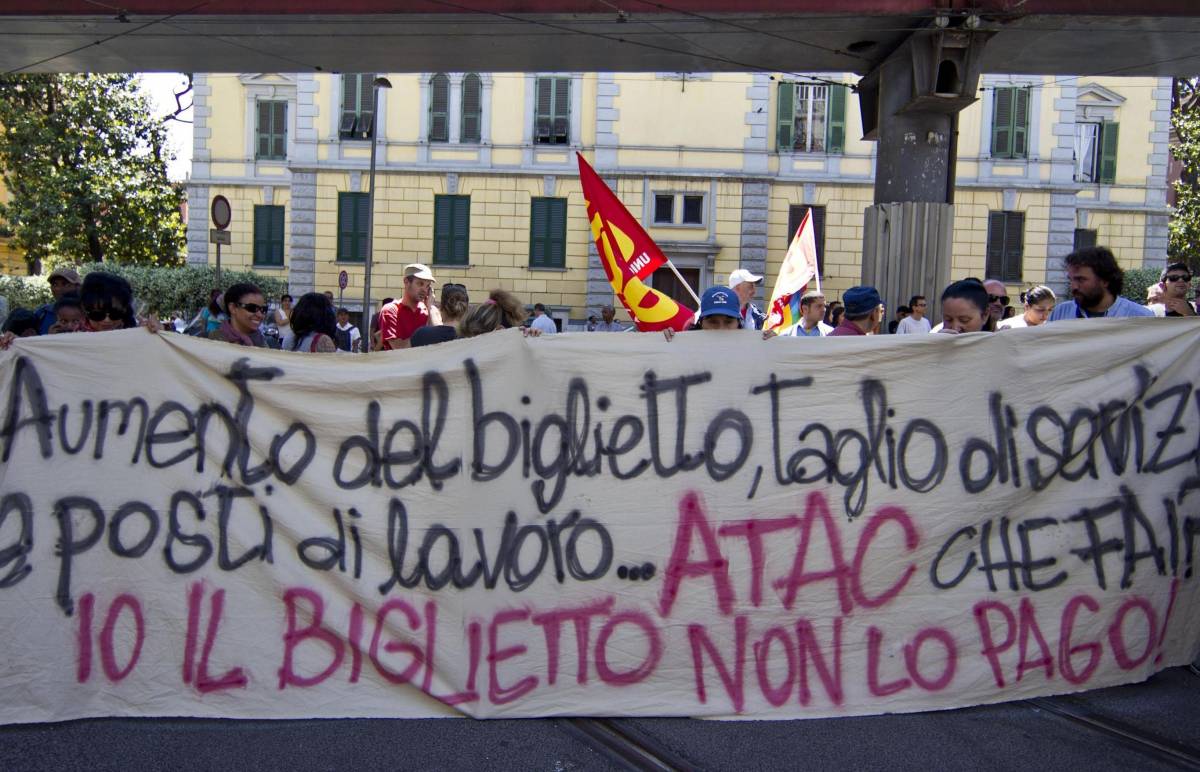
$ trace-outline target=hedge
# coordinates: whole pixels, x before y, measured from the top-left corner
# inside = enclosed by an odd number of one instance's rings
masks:
[[[276,277],[243,270],[222,270],[220,285],[217,284],[215,268],[208,266],[165,267],[102,263],[82,265],[77,269],[82,277],[92,271],[100,270],[120,275],[130,282],[136,299],[145,305],[144,311],[164,316],[178,310],[188,317],[207,304],[211,288],[218,287],[223,290],[236,283],[248,282],[258,285],[268,299],[276,299],[286,291],[286,282]],[[19,308],[33,308],[51,301],[52,297],[47,279],[41,276],[27,277],[0,276],[0,294],[8,299],[10,311]]]

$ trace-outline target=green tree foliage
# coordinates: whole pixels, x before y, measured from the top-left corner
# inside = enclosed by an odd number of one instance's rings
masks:
[[[109,264],[86,264],[78,269],[82,277],[96,269],[118,274],[130,282],[139,310],[164,315],[179,311],[190,316],[207,304],[211,290],[218,287],[223,290],[236,283],[251,283],[257,285],[269,300],[277,300],[286,289],[286,282],[278,277],[247,271],[222,270],[220,285],[217,284],[215,268],[208,266],[186,266],[177,268],[153,266]],[[52,299],[48,283],[44,277],[0,277],[0,295],[8,298],[10,310],[18,308],[33,308]]]
[[[1173,258],[1188,261],[1194,272],[1200,270],[1200,79],[1177,79],[1175,83],[1172,129],[1173,138],[1172,155],[1182,164],[1181,179],[1175,183],[1176,203],[1169,225],[1169,253]]]
[[[129,74],[0,75],[0,169],[11,200],[0,207],[0,216],[12,231],[14,246],[24,252],[31,272],[37,272],[44,260],[50,263],[109,262],[178,265],[183,261],[184,229],[180,213],[183,192],[167,178],[166,130]]]

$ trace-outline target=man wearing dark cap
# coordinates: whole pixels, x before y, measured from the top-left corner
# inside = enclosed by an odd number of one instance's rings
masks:
[[[37,308],[34,312],[38,321],[38,335],[48,334],[50,327],[54,325],[56,318],[54,310],[54,305],[65,296],[80,293],[81,280],[78,272],[70,268],[60,268],[52,272],[48,278],[54,301]]]
[[[828,336],[855,336],[869,334],[877,328],[881,321],[884,310],[881,298],[877,290],[870,286],[855,286],[844,292],[842,298],[845,308],[845,314],[841,323]]]
[[[1197,313],[1195,305],[1187,299],[1191,289],[1192,277],[1190,267],[1185,262],[1172,262],[1160,274],[1160,286],[1162,287],[1161,302],[1151,304],[1147,306],[1158,317],[1196,317]]]

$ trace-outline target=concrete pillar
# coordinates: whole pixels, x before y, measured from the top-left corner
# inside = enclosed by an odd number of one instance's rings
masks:
[[[877,287],[886,303],[890,320],[897,305],[906,304],[912,295],[923,294],[930,300],[930,317],[941,318],[937,298],[950,280],[957,121],[958,112],[976,100],[980,54],[989,34],[960,30],[936,29],[917,33],[859,83],[865,135],[878,141],[874,204],[864,211],[862,283]]]

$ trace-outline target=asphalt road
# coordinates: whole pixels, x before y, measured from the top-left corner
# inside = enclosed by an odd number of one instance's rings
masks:
[[[753,770],[837,769],[1120,770],[1200,769],[1200,673],[1190,668],[1177,668],[1158,674],[1145,683],[1070,696],[932,713],[815,720],[722,722],[681,719],[595,720],[316,720],[282,721],[165,719],[111,719],[0,727],[0,770],[121,770],[554,770],[658,769]]]

